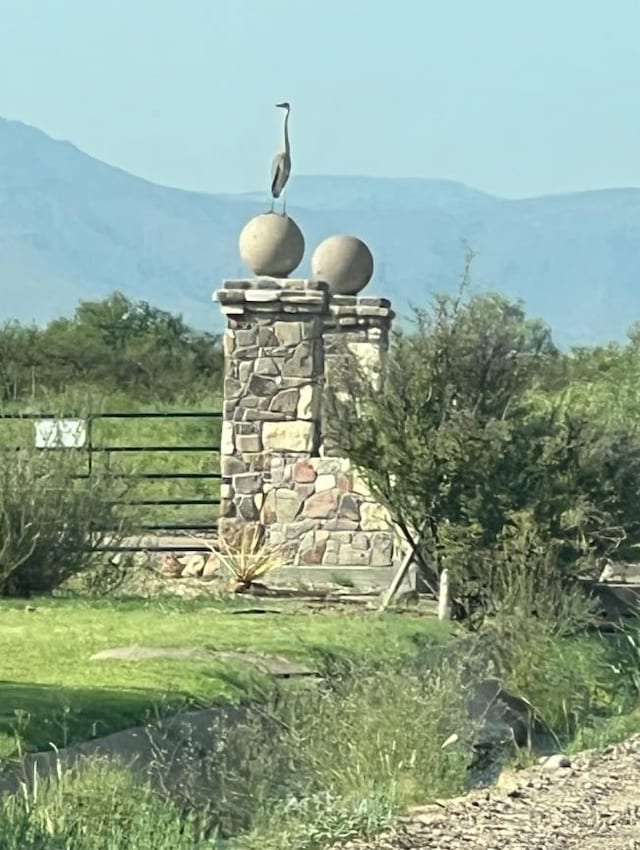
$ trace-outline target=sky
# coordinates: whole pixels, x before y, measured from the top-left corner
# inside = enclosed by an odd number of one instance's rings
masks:
[[[69,140],[94,157],[161,184],[208,192],[241,192],[267,189],[272,157],[281,147],[282,112],[273,107],[280,100],[290,100],[293,169],[300,174],[334,174],[452,179],[503,197],[520,197],[612,187],[640,187],[640,0],[108,0],[0,0],[0,116],[32,124],[54,137]]]

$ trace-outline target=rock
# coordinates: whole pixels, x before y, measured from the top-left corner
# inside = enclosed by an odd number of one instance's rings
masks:
[[[300,551],[299,556],[299,563],[303,565],[308,565],[313,566],[322,564],[326,549],[326,543],[316,541],[313,545]]]
[[[277,388],[278,384],[276,383],[275,379],[254,373],[251,376],[248,383],[248,393],[257,397],[267,397],[273,395]]]
[[[191,554],[186,559],[184,567],[181,574],[182,577],[200,577],[203,572],[206,560],[205,555],[201,554]]]
[[[314,359],[313,355],[314,351],[312,344],[306,340],[295,347],[290,356],[284,363],[282,367],[282,376],[292,378],[312,378],[314,375]]]
[[[273,398],[269,407],[270,411],[278,412],[292,416],[296,414],[298,407],[300,392],[294,388],[290,388],[279,391]]]
[[[247,471],[247,467],[245,463],[241,458],[234,456],[223,456],[221,459],[221,471],[223,476],[228,477],[235,475],[241,474]]]
[[[295,346],[301,342],[303,337],[303,325],[298,321],[276,321],[273,326],[273,333],[276,338],[277,344],[284,346]]]
[[[249,522],[253,522],[259,520],[259,510],[253,496],[240,496],[236,502],[238,514],[241,518]]]
[[[224,421],[222,424],[220,449],[221,455],[232,455],[234,452],[234,443],[233,424],[229,421]]]
[[[567,755],[560,753],[549,756],[543,759],[542,764],[543,769],[548,770],[566,769],[571,768],[572,764],[571,760]]]
[[[311,422],[297,420],[292,422],[263,422],[262,441],[265,451],[278,451],[298,453],[310,453],[313,448],[314,427]]]
[[[328,490],[313,495],[306,501],[303,511],[304,515],[309,518],[317,518],[322,519],[331,517],[335,512],[337,508],[337,494],[335,490]]]
[[[270,357],[257,357],[255,364],[255,371],[257,375],[266,376],[277,376],[279,373],[279,369],[275,360]]]
[[[246,473],[234,476],[233,485],[236,493],[240,495],[253,495],[256,493],[260,492],[262,485],[262,475],[258,473]]]
[[[382,531],[390,529],[390,523],[388,511],[382,505],[372,502],[363,502],[360,506],[360,517],[362,530],[367,531]]]
[[[292,490],[284,489],[278,489],[275,494],[275,515],[277,523],[284,524],[293,522],[299,511],[302,503],[298,494]]]
[[[315,489],[316,493],[324,492],[324,491],[333,489],[336,485],[336,477],[332,474],[321,474],[317,476],[315,484]]]
[[[262,449],[262,444],[260,436],[256,434],[237,434],[235,440],[238,451],[242,454],[248,454],[260,452]],[[223,423],[231,425],[233,423]],[[272,423],[264,423],[267,424],[274,424]]]
[[[347,544],[340,547],[338,562],[340,566],[350,567],[363,566],[368,566],[369,564],[370,554],[368,550],[356,549]]]
[[[215,553],[211,553],[207,558],[204,565],[202,573],[202,578],[212,578],[216,576],[220,570],[220,562],[218,557]]]
[[[318,388],[310,384],[308,384],[300,388],[299,395],[299,400],[297,408],[297,418],[304,420],[314,420],[318,418],[320,407],[320,402],[321,396]]]
[[[338,515],[341,518],[351,520],[355,522],[360,522],[360,502],[357,498],[350,494],[344,494],[340,500]]]
[[[293,471],[293,481],[297,484],[313,484],[316,480],[317,475],[315,470],[310,462],[306,460],[296,462]]]
[[[158,568],[159,572],[164,576],[170,578],[177,578],[181,576],[184,569],[184,565],[178,559],[175,554],[169,553],[164,553],[159,557]]]

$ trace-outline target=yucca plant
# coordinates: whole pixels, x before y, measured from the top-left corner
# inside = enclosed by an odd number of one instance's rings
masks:
[[[240,593],[265,587],[260,580],[285,564],[289,547],[272,543],[265,539],[265,528],[261,523],[242,527],[235,535],[220,537],[216,545],[211,547],[211,551],[217,558],[221,566],[230,577],[233,592]]]

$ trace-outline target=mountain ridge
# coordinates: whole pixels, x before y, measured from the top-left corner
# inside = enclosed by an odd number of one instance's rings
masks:
[[[640,188],[626,187],[515,199],[498,197],[451,180],[335,175],[294,175],[287,188],[288,208],[303,230],[307,245],[304,263],[295,274],[309,274],[309,258],[318,242],[335,232],[350,232],[366,240],[376,259],[376,274],[366,293],[388,296],[402,315],[410,303],[423,304],[434,291],[455,291],[462,273],[465,243],[477,253],[472,267],[473,291],[494,290],[524,301],[528,314],[544,318],[562,344],[588,344],[623,338],[627,327],[640,316],[640,289],[636,283],[640,266]],[[246,220],[270,207],[268,192],[214,194],[161,186],[90,156],[68,141],[55,140],[28,124],[0,119],[0,318],[42,322],[61,314],[70,314],[80,298],[101,298],[115,289],[184,315],[194,326],[220,329],[222,320],[210,297],[223,278],[246,276],[237,252],[237,237]]]

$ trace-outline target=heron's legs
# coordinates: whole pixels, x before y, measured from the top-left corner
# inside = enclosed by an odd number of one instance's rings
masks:
[[[271,209],[270,212],[273,213],[274,213],[275,201],[275,197],[274,199],[272,195]]]
[[[286,216],[286,190],[287,189],[283,190],[283,216]]]

